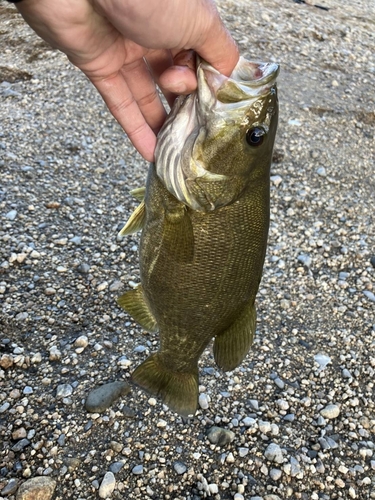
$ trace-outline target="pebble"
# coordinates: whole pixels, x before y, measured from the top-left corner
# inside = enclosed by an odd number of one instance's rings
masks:
[[[136,465],[138,466],[134,466],[132,470],[132,473],[136,475],[140,475],[143,474],[143,465]]]
[[[17,210],[12,210],[8,212],[5,216],[8,220],[13,221],[14,221],[17,216]]]
[[[270,470],[269,474],[272,480],[276,481],[280,479],[282,475],[282,471],[280,469],[274,468]]]
[[[81,348],[86,348],[89,342],[88,343],[88,338],[86,335],[82,335],[78,337],[77,338],[74,342],[74,347]]]
[[[340,408],[338,405],[334,404],[330,404],[321,410],[320,409],[320,413],[324,418],[329,419],[334,419],[338,417],[340,413]]]
[[[250,427],[256,424],[256,419],[249,417],[245,417],[242,421],[242,422],[246,427]]]
[[[116,462],[112,463],[109,468],[110,472],[111,472],[114,474],[118,473],[123,467],[125,462],[119,461]]]
[[[205,410],[209,408],[209,398],[206,393],[201,393],[199,396],[199,404],[201,408]]]
[[[125,396],[131,392],[131,388],[126,382],[122,381],[116,381],[109,383],[105,384],[91,391],[88,395],[85,402],[85,407],[88,412],[93,413],[102,413],[112,405],[115,401],[121,397]]]
[[[175,463],[174,461],[173,467],[176,472],[176,473],[180,475],[185,473],[187,469],[186,465],[182,462],[180,461],[176,461]]]
[[[5,496],[12,495],[17,491],[19,483],[19,480],[14,478],[11,478],[4,488],[0,491],[0,495]]]
[[[56,486],[56,481],[49,477],[43,476],[40,476],[29,479],[20,485],[16,495],[16,500],[50,500],[54,493]]]
[[[283,463],[284,459],[282,451],[279,445],[278,445],[274,443],[270,443],[266,449],[264,453],[265,457],[272,462],[279,463]]]
[[[215,426],[213,426],[208,430],[207,435],[208,439],[211,443],[216,445],[219,446],[223,446],[231,442],[235,439],[235,435],[233,431],[232,431]]]
[[[370,292],[372,291],[366,290],[363,292],[366,297],[372,302],[375,302],[375,297],[374,293]]]
[[[56,399],[68,397],[73,394],[73,387],[69,384],[61,384],[57,386],[56,393]]]
[[[107,498],[111,496],[115,488],[116,484],[115,475],[111,472],[106,472],[102,481],[100,485],[98,493],[100,498],[104,498],[103,499]]]
[[[331,363],[331,358],[328,356],[322,353],[318,353],[318,354],[314,356],[314,360],[318,363],[320,371],[325,369],[328,364]]]

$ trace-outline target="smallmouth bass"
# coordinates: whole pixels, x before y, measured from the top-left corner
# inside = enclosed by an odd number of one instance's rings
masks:
[[[198,89],[193,94],[178,97],[158,136],[155,164],[150,165],[146,188],[135,190],[133,195],[143,200],[120,233],[126,235],[142,229],[139,258],[140,262],[141,285],[119,297],[118,302],[144,329],[153,332],[160,331],[160,348],[135,369],[132,375],[133,382],[150,393],[161,398],[171,409],[184,416],[195,414],[198,401],[198,360],[212,338],[216,364],[225,371],[231,371],[241,363],[250,349],[256,328],[255,298],[259,287],[266,250],[269,222],[270,168],[278,118],[276,79],[280,67],[273,63],[252,63],[241,58],[229,79],[200,59],[197,67]]]

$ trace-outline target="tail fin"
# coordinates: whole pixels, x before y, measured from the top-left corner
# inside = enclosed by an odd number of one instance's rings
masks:
[[[198,398],[198,366],[194,371],[188,372],[175,372],[168,369],[163,363],[160,358],[160,354],[156,353],[150,356],[139,366],[135,370],[132,375],[132,381],[137,385],[153,395],[159,396],[162,400],[171,410],[176,412],[185,417],[196,413]]]

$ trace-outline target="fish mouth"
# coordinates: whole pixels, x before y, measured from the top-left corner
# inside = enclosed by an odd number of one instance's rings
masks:
[[[247,61],[241,56],[235,68],[229,78],[221,74],[206,62],[202,60],[198,60],[197,72],[198,84],[198,99],[203,108],[203,112],[207,113],[207,103],[210,110],[214,107],[221,108],[226,105],[232,105],[236,102],[237,106],[243,106],[243,101],[247,101],[247,104],[262,95],[269,93],[270,89],[274,86],[280,69],[277,63],[270,62],[268,63]],[[226,106],[228,110],[232,106]]]

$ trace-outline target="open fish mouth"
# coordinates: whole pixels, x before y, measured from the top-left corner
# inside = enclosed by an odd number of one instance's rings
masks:
[[[178,97],[167,119],[159,133],[155,154],[157,175],[171,194],[180,201],[193,210],[208,211],[214,210],[224,204],[211,201],[207,204],[204,196],[197,193],[197,186],[202,178],[206,182],[225,182],[225,175],[208,170],[199,153],[201,145],[209,135],[229,132],[240,123],[249,120],[249,110],[252,110],[252,117],[261,116],[267,106],[271,110],[273,105],[266,103],[268,95],[276,94],[276,79],[279,72],[279,65],[275,63],[250,62],[241,57],[230,77],[221,74],[204,60],[197,58],[197,74],[198,86],[195,92],[187,96]]]

